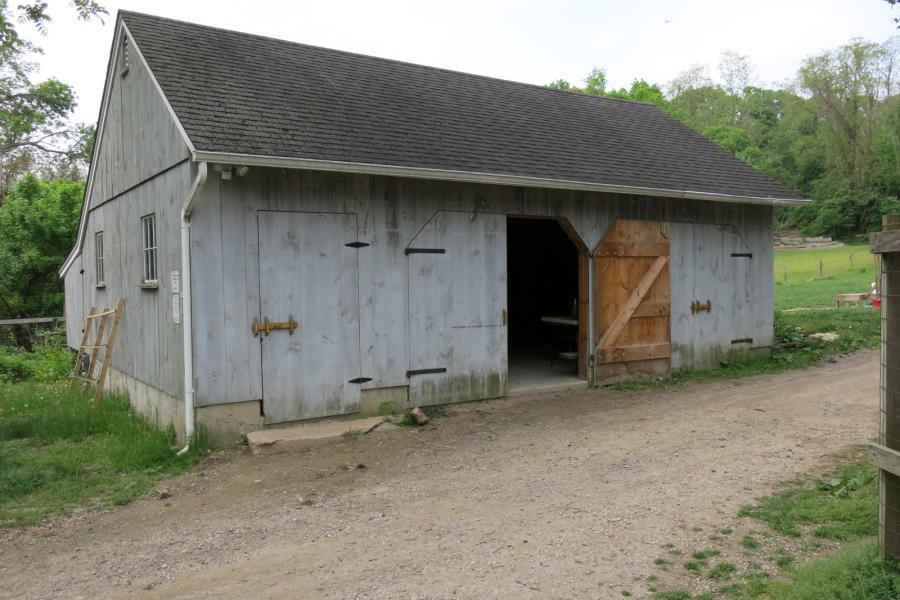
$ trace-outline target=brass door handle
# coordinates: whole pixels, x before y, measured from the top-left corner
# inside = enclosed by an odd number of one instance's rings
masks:
[[[262,322],[259,322],[255,317],[251,327],[254,337],[257,337],[260,332],[262,332],[267,336],[273,331],[287,329],[291,336],[299,324],[290,314],[288,321],[280,322],[273,322],[269,321],[268,317],[264,317]]]

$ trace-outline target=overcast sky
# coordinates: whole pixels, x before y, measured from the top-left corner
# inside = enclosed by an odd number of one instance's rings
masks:
[[[860,37],[879,42],[899,33],[892,19],[900,14],[883,0],[756,0],[741,2],[718,0],[561,0],[529,1],[455,0],[447,3],[424,0],[315,0],[233,2],[225,0],[99,0],[111,13],[105,24],[77,22],[68,0],[49,0],[52,22],[47,36],[30,35],[46,52],[40,59],[42,77],[55,77],[75,87],[78,98],[77,121],[96,122],[116,11],[122,8],[300,42],[538,84],[562,78],[578,84],[595,65],[605,69],[612,87],[628,86],[635,77],[662,84],[695,63],[715,65],[724,49],[750,56],[760,83],[768,84],[792,77],[804,57]]]

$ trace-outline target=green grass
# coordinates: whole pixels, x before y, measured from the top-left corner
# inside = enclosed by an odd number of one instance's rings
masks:
[[[775,282],[774,301],[776,310],[799,307],[815,307],[834,306],[834,295],[842,293],[867,292],[870,285],[875,279],[874,259],[866,246],[846,246],[839,248],[833,248],[798,250],[779,250],[774,253],[774,278]],[[823,261],[822,277],[819,273],[819,260]],[[787,270],[787,281],[785,281],[785,270]],[[852,267],[850,260],[851,254],[853,258]]]
[[[160,431],[132,411],[126,397],[109,395],[94,409],[89,396],[70,391],[62,384],[17,383],[0,383],[0,527],[19,526],[33,524],[50,515],[67,513],[78,507],[104,507],[125,503],[147,492],[161,477],[181,472],[195,464],[203,446],[202,440],[195,440],[194,452],[178,457],[174,448],[174,431]]]
[[[705,561],[697,561],[691,560],[693,561],[686,561],[683,566],[687,570],[695,572],[699,572],[705,565]]]
[[[740,544],[746,549],[749,550],[755,550],[759,548],[760,544],[752,535],[746,535],[742,537]]]
[[[878,559],[876,543],[871,538],[850,543],[832,555],[810,561],[790,572],[786,579],[771,580],[759,578],[749,579],[742,584],[733,588],[727,596],[730,600],[772,599],[785,600],[818,600],[822,599],[845,600],[890,600],[900,597],[900,578],[896,564]]]
[[[731,577],[737,570],[737,568],[734,564],[726,562],[722,562],[715,565],[707,574],[707,579],[717,580]]]
[[[857,454],[855,458],[824,477],[801,479],[785,483],[776,493],[758,499],[754,505],[743,507],[738,515],[764,521],[772,530],[751,533],[768,537],[774,533],[800,539],[797,548],[810,550],[822,547],[816,538],[830,538],[841,542],[841,547],[832,554],[795,566],[796,560],[785,547],[779,547],[768,559],[782,571],[782,578],[773,578],[755,562],[741,572],[731,563],[718,563],[707,572],[706,577],[714,580],[733,579],[718,589],[714,597],[730,600],[892,600],[900,598],[900,570],[895,562],[879,560],[874,536],[877,532],[878,488],[875,468]],[[684,567],[698,576],[709,558],[717,555],[716,551],[700,550],[691,554],[696,560],[685,563]],[[655,590],[653,598],[666,600],[699,598],[685,590]],[[758,549],[759,544],[755,536],[747,535],[740,542],[746,548]]]
[[[662,379],[639,379],[621,382],[611,385],[612,390],[627,391],[649,389],[674,384],[721,379],[732,379],[807,367],[824,358],[854,352],[863,348],[877,348],[880,343],[880,310],[859,308],[831,311],[816,310],[792,312],[775,312],[775,348],[767,355],[738,358],[722,362],[718,368],[702,370],[681,369],[673,371],[670,377]],[[839,338],[831,343],[808,337],[813,333],[831,332],[838,334]]]
[[[24,381],[52,382],[64,379],[73,370],[74,353],[60,343],[42,343],[35,347],[33,352],[26,352],[16,348],[0,345],[0,383],[12,383]]]
[[[696,595],[692,595],[688,590],[677,589],[676,590],[660,591],[655,592],[653,596],[654,600],[712,600],[712,596],[708,593],[704,593]]]
[[[793,482],[778,493],[758,499],[756,504],[743,507],[738,515],[764,521],[775,531],[791,537],[801,537],[804,527],[817,537],[844,540],[873,535],[877,532],[877,506],[878,488],[875,467],[864,460],[841,469],[833,475],[817,481]]]

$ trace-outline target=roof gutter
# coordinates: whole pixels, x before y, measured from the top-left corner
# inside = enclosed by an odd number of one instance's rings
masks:
[[[208,167],[207,163],[201,161],[198,165],[198,173],[187,196],[181,212],[181,252],[182,274],[181,284],[182,304],[183,360],[183,372],[184,376],[183,387],[185,426],[185,446],[177,454],[182,455],[189,450],[195,427],[195,414],[193,380],[192,298],[191,293],[191,259],[190,255],[191,227],[190,218],[199,193],[207,179]]]
[[[807,199],[743,196],[713,193],[585,182],[555,179],[476,172],[337,161],[266,156],[236,153],[193,151],[192,156],[195,162],[201,161],[252,166],[327,171],[475,183],[599,192],[735,203],[766,205],[796,205],[808,203]]]

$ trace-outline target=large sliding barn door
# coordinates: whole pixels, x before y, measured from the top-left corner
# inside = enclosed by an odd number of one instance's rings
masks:
[[[258,332],[262,343],[262,366],[265,422],[272,423],[357,412],[360,393],[359,383],[350,381],[360,376],[358,273],[358,249],[350,245],[358,240],[356,214],[309,213],[260,211],[258,215],[261,323],[281,328]]]
[[[504,396],[507,390],[508,362],[506,315],[507,276],[505,215],[440,211],[422,229],[407,249],[409,281],[409,397],[411,407]]]
[[[617,220],[595,250],[596,362],[597,379],[637,373],[663,374],[670,369],[671,342],[670,323],[670,277],[668,224],[656,221]]]

